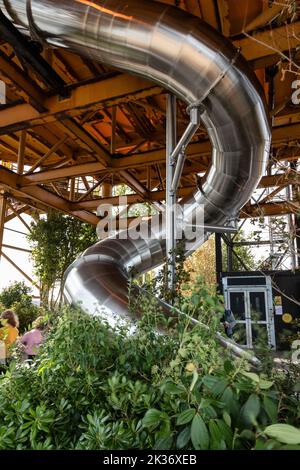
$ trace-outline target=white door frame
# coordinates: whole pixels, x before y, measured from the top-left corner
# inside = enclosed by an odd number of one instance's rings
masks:
[[[256,324],[266,325],[268,341],[269,346],[276,350],[275,328],[274,323],[274,312],[272,291],[271,278],[266,276],[266,285],[247,285],[247,279],[254,276],[246,276],[242,278],[245,283],[245,285],[228,285],[228,279],[237,279],[237,277],[230,277],[223,278],[225,307],[230,309],[230,293],[243,293],[245,309],[245,320],[235,320],[241,324],[245,324],[246,332],[246,345],[242,345],[247,348],[253,348],[252,326],[254,322]],[[266,319],[252,322],[251,315],[250,293],[257,293],[260,292],[264,293],[265,309],[265,313]]]

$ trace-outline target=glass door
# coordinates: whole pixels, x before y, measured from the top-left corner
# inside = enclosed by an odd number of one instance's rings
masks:
[[[236,324],[234,328],[234,340],[238,343],[243,346],[250,347],[248,346],[249,340],[249,326],[247,320],[246,292],[239,290],[235,291],[229,291],[229,307],[233,313],[236,321]]]
[[[251,291],[247,292],[249,299],[250,314],[249,317],[251,333],[251,338],[250,347],[262,345],[266,345],[270,344],[269,338],[268,325],[267,301],[266,296],[266,292],[263,290],[260,291],[256,289],[255,291]]]
[[[228,290],[228,300],[227,304],[232,311],[236,321],[236,325],[234,329],[233,339],[239,344],[248,348],[261,345],[269,345],[273,344],[272,338],[270,332],[270,324],[271,320],[268,313],[268,303],[266,290],[257,288],[255,289],[242,289]]]

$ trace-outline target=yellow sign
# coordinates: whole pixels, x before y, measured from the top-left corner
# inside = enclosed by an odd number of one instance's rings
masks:
[[[293,319],[292,315],[288,313],[286,313],[282,315],[282,320],[286,323],[291,323]]]

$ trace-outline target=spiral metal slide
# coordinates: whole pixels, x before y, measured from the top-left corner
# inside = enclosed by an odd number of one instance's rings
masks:
[[[201,105],[201,119],[207,130],[212,146],[212,162],[203,185],[181,203],[183,208],[182,228],[195,225],[198,210],[204,208],[204,224],[217,226],[224,225],[237,216],[241,208],[249,199],[264,172],[268,158],[271,136],[264,98],[256,77],[243,58],[230,42],[215,30],[197,18],[177,8],[149,0],[0,0],[0,7],[5,15],[22,31],[52,46],[65,48],[93,60],[102,62],[124,71],[149,79],[185,102],[190,110]],[[108,315],[113,314],[128,318],[128,276],[130,271],[138,275],[152,269],[162,263],[166,254],[166,227],[164,217],[162,222],[150,225],[149,221],[142,222],[140,227],[151,231],[151,236],[146,239],[131,237],[131,229],[119,236],[100,241],[85,251],[68,269],[65,277],[64,294],[69,303],[80,302],[85,310],[93,314],[99,308]]]

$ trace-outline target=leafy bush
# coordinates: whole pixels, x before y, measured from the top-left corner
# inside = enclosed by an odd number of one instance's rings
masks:
[[[285,374],[271,371],[269,375],[253,373],[242,360],[234,360],[224,351],[220,352],[214,338],[215,331],[219,326],[218,321],[212,321],[208,330],[199,325],[193,326],[185,317],[171,324],[172,335],[154,333],[153,327],[161,317],[160,309],[151,297],[144,296],[143,317],[133,331],[127,326],[110,327],[102,318],[88,316],[77,309],[65,308],[50,331],[39,357],[30,368],[27,363],[14,363],[0,380],[0,449],[176,449],[271,449],[300,448],[299,432],[294,426],[299,426],[300,406],[292,383],[287,390]],[[201,299],[194,299],[196,311],[202,309]]]
[[[17,315],[19,319],[19,329],[21,333],[22,333],[30,327],[32,323],[41,313],[40,309],[32,303],[32,296],[30,295],[31,289],[22,282],[15,282],[8,287],[3,289],[0,295],[0,307],[2,310],[7,309],[12,309]]]
[[[30,328],[33,322],[37,317],[41,315],[41,310],[37,306],[33,304],[30,297],[26,296],[22,296],[20,301],[13,304],[12,308],[17,315],[19,319],[19,330],[21,334]]]
[[[7,309],[12,308],[13,304],[18,303],[16,302],[21,302],[23,296],[29,296],[29,295],[31,291],[30,287],[26,286],[24,282],[16,282],[12,283],[7,287],[2,290],[0,294],[0,303],[3,307]]]

